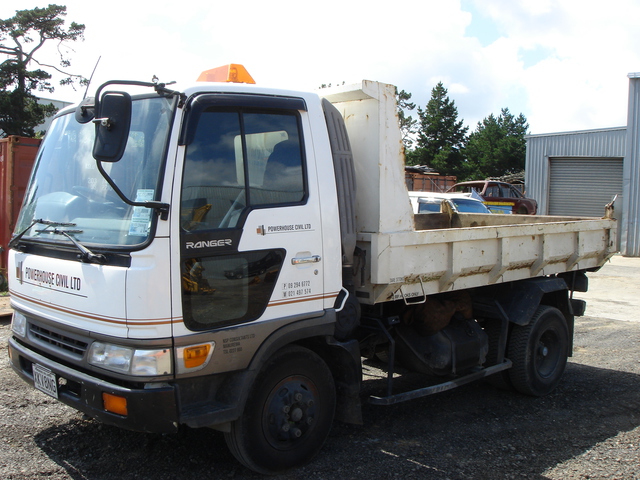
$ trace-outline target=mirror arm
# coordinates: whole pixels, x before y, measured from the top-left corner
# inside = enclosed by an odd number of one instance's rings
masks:
[[[111,130],[112,127],[114,122],[111,118],[98,118],[91,121],[94,123],[98,123],[102,126],[106,128],[108,129],[106,130]]]
[[[137,202],[130,200],[119,188],[104,169],[102,166],[102,162],[96,160],[97,167],[100,173],[107,182],[124,203],[135,207],[136,206],[154,209],[160,216],[161,220],[167,220],[169,212],[170,204],[155,201]]]
[[[178,108],[182,108],[186,102],[186,94],[179,91],[166,88],[166,86],[176,82],[171,82],[167,84],[163,83],[156,83],[154,88],[156,92],[160,95],[179,96]]]

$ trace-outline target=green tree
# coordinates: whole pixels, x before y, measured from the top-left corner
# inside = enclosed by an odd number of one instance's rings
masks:
[[[406,153],[410,150],[414,142],[414,136],[416,132],[416,128],[418,121],[411,116],[406,114],[405,111],[411,111],[415,109],[416,105],[410,101],[412,94],[402,90],[399,93],[397,87],[396,89],[397,110],[402,138],[403,143]]]
[[[458,112],[454,101],[449,99],[447,90],[440,81],[432,90],[430,99],[425,110],[418,107],[419,124],[417,146],[407,157],[407,163],[411,165],[426,165],[433,168],[441,174],[446,175],[454,175],[465,178],[466,164],[463,154],[468,127],[463,126],[463,121],[458,119]]]
[[[7,57],[0,65],[0,128],[5,136],[10,135],[35,136],[34,128],[47,117],[53,115],[56,110],[52,104],[44,105],[37,104],[37,98],[32,92],[36,91],[52,93],[54,88],[50,81],[53,76],[40,67],[54,70],[64,75],[60,85],[86,84],[86,78],[63,71],[70,66],[70,61],[63,51],[65,42],[82,40],[85,26],[72,22],[66,30],[63,17],[66,16],[66,7],[52,4],[45,8],[35,8],[31,10],[17,10],[15,16],[5,20],[0,20],[0,54]],[[59,66],[41,63],[35,56],[43,45],[49,41],[58,41]],[[35,69],[30,70],[32,64],[38,65]]]
[[[525,166],[526,144],[525,136],[529,127],[526,119],[522,113],[516,117],[510,113],[508,108],[503,108],[500,115],[496,117],[492,114],[481,122],[478,122],[476,129],[469,137],[465,151],[471,175],[476,178],[496,177],[523,171]]]

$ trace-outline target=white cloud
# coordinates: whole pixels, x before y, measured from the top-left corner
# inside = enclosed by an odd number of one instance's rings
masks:
[[[482,7],[503,34],[501,41],[507,42],[524,59],[532,52],[539,57],[534,64],[510,64],[515,68],[517,84],[521,86],[526,98],[523,108],[534,133],[617,126],[626,123],[627,94],[628,84],[626,74],[638,68],[640,57],[636,47],[640,41],[640,32],[633,26],[640,13],[640,6],[634,0],[622,0],[605,4],[572,0],[561,0],[553,2],[532,2],[524,0],[495,0],[488,2],[474,2],[478,9]]]
[[[89,76],[98,58],[102,56],[91,89],[111,78],[149,80],[155,74],[162,80],[192,81],[203,70],[228,63],[243,63],[259,84],[311,90],[323,83],[355,82],[364,78],[391,83],[413,94],[413,100],[424,108],[436,83],[442,80],[456,104],[460,117],[473,128],[483,118],[507,106],[514,114],[525,113],[533,133],[617,126],[626,123],[627,73],[640,70],[640,30],[635,26],[640,10],[637,0],[619,0],[605,4],[571,0],[470,0],[452,1],[430,0],[399,0],[382,4],[363,0],[328,0],[318,3],[295,0],[241,0],[234,2],[209,0],[89,2],[85,0],[67,0],[68,20],[86,24],[86,42],[73,44],[71,71]],[[33,9],[36,1],[19,0],[0,4],[0,18],[11,17],[16,9]],[[77,101],[82,94],[58,87],[53,97]],[[55,50],[50,46],[46,53],[48,61],[55,61]]]

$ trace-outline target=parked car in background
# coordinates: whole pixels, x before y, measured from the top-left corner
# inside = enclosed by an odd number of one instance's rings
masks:
[[[491,213],[482,200],[478,198],[474,198],[473,194],[438,193],[418,191],[409,192],[409,194],[414,213],[442,213],[447,210],[442,205],[447,202],[450,210],[457,213]]]
[[[536,200],[525,197],[515,186],[505,182],[493,181],[483,181],[472,181],[457,183],[447,191],[454,193],[470,193],[474,191],[480,195],[490,210],[496,213],[504,213],[525,214],[534,215],[537,211],[537,204]]]

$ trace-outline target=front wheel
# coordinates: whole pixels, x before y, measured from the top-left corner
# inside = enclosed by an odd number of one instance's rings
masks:
[[[508,358],[513,362],[513,366],[509,371],[509,378],[512,384],[519,392],[534,396],[542,396],[551,392],[558,384],[564,372],[569,352],[569,334],[566,321],[562,313],[556,308],[541,304],[528,325],[522,326],[514,325],[512,330],[508,347]]]
[[[298,346],[288,346],[273,355],[259,373],[250,393],[243,415],[232,424],[230,432],[224,434],[227,445],[237,460],[252,470],[264,474],[271,474],[308,463],[321,448],[329,433],[335,412],[336,395],[334,382],[330,370],[322,359],[312,351]]]

